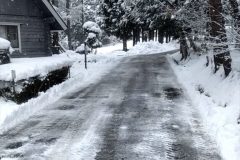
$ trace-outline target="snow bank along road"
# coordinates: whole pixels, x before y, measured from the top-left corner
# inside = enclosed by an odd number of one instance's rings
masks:
[[[178,83],[175,76],[163,54],[156,54],[128,57],[123,59],[119,65],[106,75],[97,84],[92,84],[84,89],[63,98],[55,104],[47,107],[12,129],[0,135],[0,159],[10,159],[59,160],[90,160],[94,159],[99,160],[155,160],[179,159],[188,160],[216,160],[221,159],[215,145],[204,131],[196,110],[192,105],[184,91]]]

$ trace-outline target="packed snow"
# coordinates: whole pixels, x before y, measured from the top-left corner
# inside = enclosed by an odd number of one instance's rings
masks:
[[[187,90],[189,95],[197,108],[199,109],[207,131],[212,135],[217,142],[220,148],[222,156],[225,160],[239,160],[240,154],[240,127],[239,123],[240,107],[240,64],[240,60],[237,51],[232,51],[233,65],[233,71],[229,77],[225,78],[223,68],[215,74],[213,74],[213,65],[206,67],[206,56],[191,55],[191,57],[188,61],[180,63],[180,66],[174,63],[173,59],[180,60],[180,54],[169,55],[169,60],[180,82],[184,85]]]
[[[51,57],[46,57],[48,60],[48,62],[52,61],[52,66],[54,64],[58,65],[57,59],[61,60],[65,59],[69,63],[74,62],[71,68],[71,78],[62,83],[51,88],[44,93],[40,93],[38,97],[34,98],[23,104],[19,105],[9,101],[5,103],[4,99],[0,99],[0,132],[1,132],[13,126],[26,119],[34,113],[50,104],[55,102],[62,97],[70,93],[80,89],[92,83],[94,83],[111,70],[115,66],[119,63],[122,58],[127,56],[136,55],[133,51],[135,51],[139,54],[144,54],[155,53],[157,44],[156,42],[148,42],[145,49],[140,44],[132,47],[132,41],[128,41],[128,45],[131,49],[127,53],[122,51],[122,44],[120,43],[100,48],[97,50],[96,54],[88,54],[88,68],[89,69],[85,70],[84,65],[84,56],[76,53],[72,51],[67,51],[66,53],[52,57],[50,61]],[[29,75],[32,71],[29,66],[33,66],[36,67],[44,64],[45,58],[39,58],[39,61],[37,58],[32,60],[39,62],[34,65],[25,65],[20,61],[22,60],[25,62],[30,62],[30,59],[23,59],[13,60],[13,65],[15,61],[16,62],[20,63],[22,68],[22,75]],[[173,49],[178,49],[179,47],[174,41],[174,44],[159,44],[158,42],[159,48],[163,48],[159,52],[169,51]],[[151,44],[154,51],[150,52]],[[47,73],[47,70],[43,72]],[[35,72],[39,71],[40,70],[36,70]],[[26,73],[24,73],[24,69]]]

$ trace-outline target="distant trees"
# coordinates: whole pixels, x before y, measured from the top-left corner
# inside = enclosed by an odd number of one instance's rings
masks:
[[[66,37],[64,36],[68,45],[67,47],[70,49],[74,49],[78,46],[85,41],[87,35],[84,32],[83,28],[83,24],[88,21],[95,21],[98,17],[96,12],[99,1],[93,0],[56,0],[54,1],[58,1],[59,6],[58,4],[57,10],[61,15],[65,21],[68,27],[68,29],[66,32]]]
[[[198,40],[198,43],[208,44],[209,49],[213,49],[213,55],[212,55],[215,68],[215,74],[219,70],[220,66],[223,66],[226,76],[228,76],[231,71],[231,64],[232,60],[230,54],[225,26],[225,19],[227,11],[224,11],[224,7],[227,8],[226,3],[223,7],[222,0],[188,0],[179,2],[181,1],[176,2],[176,6],[178,9],[176,13],[176,18],[181,27],[180,38],[180,46],[181,52],[183,56],[182,60],[186,58],[187,53],[188,49],[187,50],[188,45],[186,43],[186,39],[188,40],[190,45],[193,49],[194,52],[198,52],[200,49],[204,49],[196,46],[194,40]],[[238,25],[239,13],[236,0],[229,0],[230,7],[232,8],[231,14],[235,23],[235,28],[239,28]],[[200,40],[198,37],[201,36]]]
[[[123,50],[126,51],[127,49],[127,39],[132,38],[133,40],[133,46],[140,41],[140,37],[142,37],[142,41],[157,40],[161,43],[165,42],[163,37],[165,37],[167,43],[170,40],[175,32],[174,25],[175,25],[174,20],[171,19],[171,7],[174,7],[168,1],[160,0],[131,0],[133,1],[127,0],[103,0],[100,6],[100,12],[102,16],[103,24],[102,26],[107,33],[115,35],[123,40]]]
[[[189,49],[187,41],[189,41],[190,46],[193,50],[195,52],[199,52],[200,48],[196,45],[195,40],[198,39],[198,41],[202,40],[197,38],[200,36],[207,36],[208,33],[206,33],[206,27],[208,22],[208,18],[207,11],[208,9],[206,5],[205,0],[197,0],[199,1],[193,0],[192,0],[184,2],[182,1],[175,4],[176,11],[174,14],[175,19],[177,20],[178,25],[178,32],[180,36],[180,52],[182,55],[182,60],[186,60],[189,55],[188,49],[189,51]]]
[[[212,57],[216,73],[222,65],[227,77],[231,71],[231,64],[232,60],[230,54],[229,48],[230,42],[227,38],[227,34],[231,34],[234,39],[235,47],[240,48],[240,14],[238,0],[229,0],[225,1],[219,0],[103,0],[99,1],[91,0],[60,0],[59,5],[60,13],[65,16],[66,21],[70,23],[70,27],[68,35],[70,45],[76,46],[85,40],[84,31],[82,27],[87,20],[98,22],[101,28],[109,35],[114,35],[123,40],[123,50],[127,52],[127,40],[131,38],[134,45],[141,41],[143,42],[153,40],[161,43],[168,42],[172,39],[179,39],[180,45],[180,52],[182,55],[182,60],[186,60],[192,51],[200,54],[208,53],[210,58]],[[228,26],[230,25],[233,30],[226,29],[226,21]],[[209,54],[209,50],[213,51],[212,55]],[[65,4],[65,7],[61,8],[61,4]],[[98,16],[96,13],[98,10]],[[193,50],[189,52],[189,49]]]
[[[130,9],[128,5],[126,4],[124,0],[104,0],[102,4],[101,5],[101,11],[100,11],[104,17],[103,18],[103,24],[102,26],[107,33],[112,34],[122,39],[123,41],[123,50],[126,51],[127,51],[127,41],[131,34],[132,27],[132,23],[130,20]]]

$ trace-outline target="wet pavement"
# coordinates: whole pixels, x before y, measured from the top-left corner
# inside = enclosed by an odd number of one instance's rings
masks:
[[[122,60],[120,64],[98,82],[65,97],[56,103],[49,106],[32,116],[26,121],[11,129],[0,136],[0,159],[10,158],[24,160],[95,160],[199,160],[221,160],[216,145],[204,131],[201,121],[196,108],[192,104],[181,85],[178,82],[168,62],[163,54],[157,54],[153,55],[148,55],[128,57]]]

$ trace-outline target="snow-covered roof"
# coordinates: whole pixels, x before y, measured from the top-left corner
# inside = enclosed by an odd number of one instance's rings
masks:
[[[54,17],[62,28],[64,30],[68,29],[67,28],[67,26],[63,20],[51,4],[48,0],[41,0],[44,4]]]

